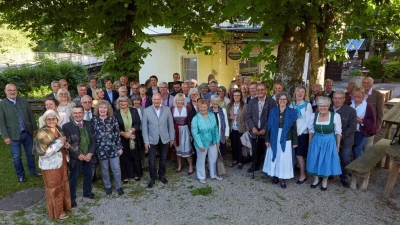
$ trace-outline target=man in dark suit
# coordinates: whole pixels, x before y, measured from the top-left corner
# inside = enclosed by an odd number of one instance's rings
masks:
[[[33,145],[32,136],[36,136],[37,126],[33,113],[26,98],[18,97],[18,90],[14,84],[6,84],[5,91],[7,98],[0,101],[0,131],[5,143],[10,146],[11,156],[12,154],[13,163],[19,182],[25,182],[26,180],[25,173],[21,158],[21,145],[25,146],[24,147],[27,163],[30,174],[40,178],[41,174],[36,171],[35,164],[35,159],[32,150]]]
[[[104,80],[106,89],[105,88],[104,95],[104,100],[108,101],[110,103],[114,110],[115,110],[115,108],[113,103],[117,100],[119,96],[118,92],[113,89],[113,82],[111,78],[107,78]]]
[[[249,87],[249,91],[250,95],[251,96],[247,97],[246,102],[247,105],[252,99],[257,97],[257,92],[256,87],[257,89],[257,83],[253,82],[251,83],[250,83]]]
[[[169,183],[165,177],[166,169],[166,157],[168,149],[168,145],[171,147],[173,144],[175,138],[175,134],[172,114],[170,108],[161,104],[161,96],[159,93],[155,93],[152,97],[153,105],[147,108],[143,111],[142,122],[142,132],[143,138],[145,145],[145,149],[149,150],[149,168],[151,181],[148,185],[148,188],[152,188],[157,178],[156,162],[155,161],[156,157],[156,153],[159,149],[160,153],[160,158],[158,174],[161,181],[163,184]]]
[[[174,96],[178,93],[182,93],[182,82],[178,81],[177,81],[173,83],[173,91],[174,92],[170,93],[170,95],[176,97]]]
[[[92,172],[93,164],[96,161],[94,155],[96,146],[93,128],[91,122],[83,120],[84,116],[84,111],[82,106],[75,106],[72,110],[72,115],[73,119],[71,122],[64,124],[62,128],[63,132],[71,146],[68,148],[70,159],[70,175],[69,177],[71,201],[72,207],[76,207],[76,192],[78,180],[81,170],[82,170],[84,176],[83,181],[83,197],[91,199],[94,199],[94,195],[92,192]]]
[[[266,97],[266,87],[264,83],[259,83],[256,88],[257,92],[257,97],[253,99],[248,103],[246,117],[246,123],[250,130],[251,139],[253,154],[253,165],[246,171],[250,173],[257,170],[258,172],[262,156],[265,152],[265,138],[264,136],[267,129],[266,125],[266,121],[268,120],[270,110],[275,107],[277,107],[276,101],[272,98]],[[256,141],[258,136],[258,142]]]
[[[46,98],[53,97],[55,99],[56,99],[58,90],[60,89],[60,85],[58,81],[53,81],[51,84],[52,93],[47,95]]]
[[[345,92],[341,90],[337,90],[333,95],[333,104],[332,111],[339,114],[341,118],[342,130],[341,140],[339,149],[340,149],[339,155],[340,157],[340,161],[342,172],[340,176],[340,180],[344,188],[348,188],[351,186],[347,180],[347,176],[348,172],[345,168],[350,163],[350,159],[352,152],[352,147],[354,143],[354,134],[357,130],[357,117],[355,109],[345,104],[344,105],[345,99]]]
[[[153,94],[158,92],[158,93],[160,92],[158,86],[157,87],[158,81],[158,80],[157,76],[153,75],[151,76],[150,77],[151,88],[148,88],[147,93],[146,91],[146,95],[152,97]]]
[[[87,95],[88,95],[92,98],[93,98],[92,93],[94,92],[97,87],[97,81],[96,77],[91,76],[88,80],[89,86],[87,89]]]
[[[180,74],[178,73],[174,73],[173,76],[173,80],[172,82],[168,82],[168,87],[169,93],[171,93],[175,92],[174,88],[174,84],[176,84],[176,82],[180,82],[181,78],[180,79]],[[173,96],[175,96],[174,94]]]
[[[365,95],[364,99],[368,103],[372,105],[375,110],[376,114],[376,125],[377,131],[378,133],[381,128],[383,123],[384,107],[384,99],[383,94],[378,91],[374,89],[372,89],[374,82],[373,78],[369,77],[365,77],[362,82],[362,86],[365,90]],[[368,150],[373,146],[374,136],[370,136],[367,140],[363,148],[363,152]]]
[[[131,89],[128,83],[128,77],[126,75],[122,75],[120,78],[120,80],[121,86],[125,86],[127,90],[128,95],[129,94],[131,90],[129,89]]]
[[[329,79],[327,79],[326,81],[325,79],[324,90],[327,95],[327,97],[329,97],[332,101],[334,91],[332,90],[333,88],[333,80]]]

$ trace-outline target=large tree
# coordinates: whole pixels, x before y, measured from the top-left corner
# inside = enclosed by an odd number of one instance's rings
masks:
[[[360,38],[362,33],[369,27],[379,25],[370,21],[369,17],[374,10],[378,10],[385,5],[398,5],[398,1],[382,0],[349,1],[343,0],[291,0],[281,1],[269,0],[261,1],[239,0],[232,0],[227,3],[225,14],[233,20],[238,19],[247,20],[251,23],[260,24],[259,38],[267,35],[275,40],[269,45],[264,45],[262,53],[263,54],[270,54],[274,46],[278,45],[278,54],[276,62],[267,67],[268,71],[265,75],[269,73],[276,73],[275,79],[284,81],[286,88],[292,91],[294,86],[302,82],[301,75],[303,71],[303,67],[305,56],[307,50],[311,52],[311,63],[310,84],[316,83],[317,79],[321,79],[325,58],[335,59],[338,54],[344,57],[345,53],[343,47],[348,38]],[[251,50],[251,45],[256,45],[260,43],[256,41],[250,44],[247,50]],[[393,20],[386,20],[385,24],[392,23],[393,25]],[[257,58],[262,59],[268,59],[266,55]],[[379,26],[383,28],[384,23]],[[240,13],[240,17],[236,16]]]
[[[116,76],[125,74],[131,77],[137,75],[144,58],[150,53],[150,49],[141,47],[143,43],[155,41],[149,35],[144,33],[143,29],[152,26],[162,26],[171,27],[174,33],[184,34],[187,39],[185,47],[190,50],[195,50],[196,45],[193,41],[193,37],[201,37],[211,30],[212,25],[220,16],[218,12],[222,6],[214,1],[180,0],[80,0],[73,1],[67,0],[42,0],[38,1],[24,0],[15,0],[11,1],[0,1],[1,21],[10,23],[13,28],[22,29],[31,33],[33,38],[47,41],[58,40],[68,36],[82,43],[91,43],[91,51],[101,54],[107,51],[111,51],[102,69]]]

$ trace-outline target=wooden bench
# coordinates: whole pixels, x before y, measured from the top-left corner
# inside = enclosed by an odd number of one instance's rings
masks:
[[[396,144],[391,146],[385,151],[386,155],[390,157],[393,164],[387,181],[384,192],[383,196],[386,200],[390,197],[398,175],[400,166],[400,144]]]
[[[28,99],[28,102],[34,114],[39,114],[39,115],[43,114],[45,110],[44,99]]]
[[[387,102],[385,102],[385,105],[387,109],[390,109],[395,105],[400,102],[400,98],[393,98]]]
[[[387,139],[382,139],[375,144],[367,151],[363,153],[360,157],[353,161],[345,168],[351,173],[352,177],[350,187],[352,189],[356,189],[359,184],[359,190],[366,190],[368,186],[369,181],[370,171],[375,167],[377,163],[381,161],[384,156],[385,158],[385,153],[386,149],[390,147],[391,140]]]

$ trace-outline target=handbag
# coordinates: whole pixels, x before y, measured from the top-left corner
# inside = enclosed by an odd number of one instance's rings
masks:
[[[246,157],[249,156],[250,151],[251,149],[245,146],[243,146],[242,149],[242,156]]]
[[[226,173],[224,164],[219,148],[217,148],[218,150],[217,166],[217,169],[218,175],[225,175]]]

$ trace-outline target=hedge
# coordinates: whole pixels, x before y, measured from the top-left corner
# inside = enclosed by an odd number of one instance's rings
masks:
[[[62,61],[58,63],[53,60],[45,58],[41,58],[39,63],[35,65],[23,65],[19,67],[11,67],[0,73],[0,86],[4,88],[7,83],[13,83],[16,85],[19,92],[19,96],[24,96],[28,98],[42,98],[51,92],[50,86],[52,81],[57,81],[61,79],[66,79],[68,82],[70,91],[72,90],[76,91],[76,86],[80,83],[86,81],[88,71],[84,65],[70,61]],[[0,97],[1,99],[6,97],[5,92],[0,92]]]

